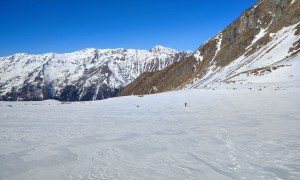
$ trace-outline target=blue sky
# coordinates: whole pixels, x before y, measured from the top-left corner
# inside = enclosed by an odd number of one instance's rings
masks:
[[[125,48],[150,49],[157,44],[181,50],[195,50],[205,41],[227,26],[245,10],[254,4],[255,0],[226,1],[222,0],[207,1],[197,0],[174,0],[170,1],[158,0],[108,0],[104,1],[100,0],[0,0],[0,56],[5,56],[20,52],[24,52],[37,54],[51,52],[61,53],[74,51],[86,48],[116,48],[121,47]]]

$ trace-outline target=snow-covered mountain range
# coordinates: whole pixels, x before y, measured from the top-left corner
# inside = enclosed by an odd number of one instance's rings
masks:
[[[295,86],[300,87],[300,0],[258,0],[254,5],[243,12],[240,17],[235,20],[231,24],[204,43],[189,57],[180,62],[171,65],[160,71],[153,73],[144,73],[119,93],[121,95],[141,94],[156,93],[181,89],[198,88],[256,88],[261,88],[268,87],[277,88]]]
[[[183,89],[200,88],[261,88],[270,87],[279,89],[286,87],[300,87],[300,29],[300,0],[258,0],[254,5],[243,12],[236,20],[203,44],[194,53],[178,51],[160,46],[156,46],[150,50],[116,49],[86,49],[72,53],[62,54],[49,53],[41,55],[21,54],[0,58],[0,100],[33,100],[56,99],[65,101],[92,100],[104,99],[118,95],[146,94]]]
[[[94,100],[103,99],[114,96],[118,91],[144,72],[151,72],[163,69],[165,67],[188,56],[190,52],[179,51],[161,46],[156,46],[149,50],[121,49],[93,49],[91,48],[71,53],[61,54],[50,53],[37,55],[22,53],[0,58],[0,100],[33,100],[56,99],[65,101],[86,100]]]

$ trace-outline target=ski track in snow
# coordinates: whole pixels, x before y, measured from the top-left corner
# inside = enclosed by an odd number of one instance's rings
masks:
[[[63,103],[51,100],[40,102],[0,102],[0,179],[12,180],[55,179],[209,179],[300,179],[300,173],[300,130],[300,88],[290,88],[282,90],[265,89],[261,91],[245,89],[239,90],[186,90],[139,97],[135,96],[108,99],[102,101]],[[186,101],[188,106],[184,107]]]

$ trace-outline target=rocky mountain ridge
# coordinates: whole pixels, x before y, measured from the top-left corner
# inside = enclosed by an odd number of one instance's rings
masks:
[[[158,72],[148,72],[144,73],[131,83],[119,93],[120,96],[124,95],[157,93],[162,92],[190,88],[234,88],[238,86],[246,85],[251,88],[254,84],[261,86],[275,82],[273,86],[280,84],[286,84],[286,82],[293,86],[300,86],[300,75],[298,72],[300,58],[299,54],[300,50],[300,0],[258,0],[254,5],[243,12],[240,17],[235,20],[227,27],[221,31],[202,45],[190,56],[182,61],[173,64]]]
[[[22,53],[0,58],[0,100],[36,100],[55,99],[65,101],[92,100],[97,100],[115,96],[118,91],[132,81],[142,73],[147,72],[151,72],[163,69],[163,68],[188,56],[190,52],[179,51],[161,46],[156,46],[149,50],[121,49],[123,48],[113,49],[96,49],[90,48],[70,53],[61,54],[51,53],[37,55]]]

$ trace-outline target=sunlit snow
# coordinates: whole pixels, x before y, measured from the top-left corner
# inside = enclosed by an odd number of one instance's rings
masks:
[[[300,90],[296,88],[288,88],[277,91],[272,89],[256,90],[185,90],[154,95],[114,98],[101,101],[68,103],[50,100],[41,102],[0,102],[0,179],[13,180],[24,180],[41,179],[45,180],[76,179],[212,179],[300,179],[300,140]],[[187,107],[183,106],[187,101]]]

